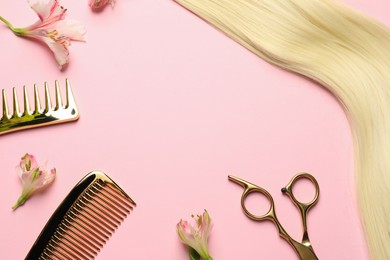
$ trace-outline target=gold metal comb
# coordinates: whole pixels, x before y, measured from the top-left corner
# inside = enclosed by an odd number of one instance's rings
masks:
[[[30,105],[26,86],[24,86],[23,91],[24,109],[23,113],[20,112],[16,89],[13,87],[13,115],[9,114],[6,92],[3,88],[2,93],[2,116],[0,120],[0,135],[25,129],[67,122],[76,120],[79,118],[79,114],[71,89],[69,81],[66,79],[66,105],[63,107],[58,81],[55,81],[55,88],[56,104],[54,108],[51,104],[51,100],[47,83],[44,84],[45,92],[45,109],[41,108],[39,95],[37,85],[34,83],[34,110],[30,111]]]
[[[95,171],[88,174],[75,186],[53,214],[49,220],[26,257],[25,260],[50,259],[94,259],[100,250],[115,230],[130,212],[136,204],[115,182],[102,172]]]

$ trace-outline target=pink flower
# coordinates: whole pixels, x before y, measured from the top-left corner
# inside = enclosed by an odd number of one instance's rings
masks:
[[[38,166],[34,156],[27,153],[21,159],[20,163],[16,168],[18,172],[22,182],[23,188],[21,196],[18,199],[16,203],[12,208],[15,209],[24,204],[27,199],[36,191],[44,187],[53,182],[55,178],[56,174],[55,168],[47,172],[46,166]]]
[[[107,4],[111,4],[111,5],[113,8],[115,4],[115,0],[89,0],[89,6],[94,10],[99,10],[106,6]]]
[[[68,63],[69,53],[68,48],[72,41],[84,41],[84,35],[86,31],[85,27],[76,21],[64,20],[66,15],[66,9],[59,5],[59,0],[50,0],[46,3],[41,0],[37,0],[36,2],[30,4],[32,9],[37,13],[39,20],[30,26],[23,28],[16,28],[1,16],[0,20],[4,22],[17,36],[28,37],[44,42],[54,54],[56,60],[61,70],[64,65]]]
[[[192,215],[195,221],[195,224],[190,224],[186,221],[181,220],[177,225],[177,231],[180,238],[183,243],[187,245],[198,253],[201,258],[208,260],[212,260],[212,258],[209,254],[208,249],[208,238],[212,228],[212,224],[211,219],[206,209],[202,215],[198,215],[195,217]]]

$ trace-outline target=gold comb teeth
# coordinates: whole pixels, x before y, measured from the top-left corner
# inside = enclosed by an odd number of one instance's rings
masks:
[[[0,120],[0,135],[16,131],[48,125],[57,124],[77,120],[79,117],[79,113],[71,89],[69,81],[66,79],[66,102],[65,107],[62,102],[58,81],[55,81],[55,91],[56,103],[55,107],[52,106],[49,91],[48,84],[44,83],[45,99],[45,106],[42,110],[37,85],[34,85],[34,110],[30,111],[30,105],[26,86],[24,86],[23,91],[24,110],[21,114],[19,107],[17,91],[13,87],[13,111],[12,115],[9,113],[6,95],[6,91],[2,89],[2,116]]]
[[[85,176],[72,190],[52,215],[28,254],[25,259],[27,260],[64,259],[94,259],[100,250],[112,234],[130,212],[136,204],[118,185],[102,172],[94,171]]]

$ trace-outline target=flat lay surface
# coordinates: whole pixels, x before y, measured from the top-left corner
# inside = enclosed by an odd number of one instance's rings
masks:
[[[319,201],[308,214],[308,229],[313,247],[319,259],[369,259],[358,214],[354,184],[352,139],[348,122],[341,106],[331,94],[313,82],[270,65],[178,5],[169,0],[119,0],[113,9],[109,6],[100,12],[92,12],[85,1],[62,0],[61,4],[68,9],[67,18],[81,21],[87,28],[86,43],[72,42],[69,65],[61,72],[48,47],[30,40],[16,37],[6,26],[0,25],[1,89],[5,89],[10,101],[13,86],[17,89],[21,101],[23,84],[27,86],[32,103],[33,84],[37,83],[43,99],[43,83],[47,81],[54,98],[54,81],[58,79],[65,97],[65,78],[70,81],[80,114],[80,121],[18,132],[0,136],[0,161],[2,176],[0,184],[0,218],[3,222],[0,259],[23,259],[53,212],[77,182],[93,169],[103,171],[131,196],[137,206],[102,249],[96,259],[188,259],[187,251],[177,236],[176,225],[180,219],[190,219],[191,214],[201,214],[206,208],[214,223],[209,242],[210,253],[214,259],[296,259],[296,253],[279,235],[272,222],[254,222],[243,214],[240,204],[242,188],[228,180],[228,175],[234,175],[263,187],[271,193],[275,201],[277,216],[288,233],[297,240],[301,241],[302,229],[298,211],[287,197],[279,191],[298,172],[310,172],[317,180],[321,190]],[[48,159],[48,167],[56,167],[57,176],[52,186],[35,195],[15,211],[11,209],[23,189],[14,167],[26,152],[34,154],[41,165]],[[28,26],[38,19],[26,1],[10,2],[0,1],[0,14],[18,27]],[[385,10],[389,10],[390,4],[384,0],[345,0],[348,4],[390,26],[390,18]],[[258,213],[266,212],[266,200],[252,196],[247,205]],[[314,189],[309,182],[297,183],[296,192],[307,201]],[[256,198],[265,205],[254,204]]]

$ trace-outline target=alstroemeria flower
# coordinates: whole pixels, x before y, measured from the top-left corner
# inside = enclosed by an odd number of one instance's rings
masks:
[[[191,224],[186,221],[181,220],[177,225],[177,231],[180,238],[183,243],[187,245],[198,253],[200,257],[206,260],[212,260],[213,258],[209,255],[208,248],[208,238],[212,228],[212,224],[211,219],[206,209],[202,215],[198,215],[195,217],[192,215],[196,223]]]
[[[34,156],[29,154],[25,154],[21,159],[20,164],[15,168],[18,172],[22,182],[23,188],[22,193],[15,204],[12,208],[15,209],[24,204],[27,199],[36,191],[44,187],[53,182],[55,178],[56,174],[56,170],[54,167],[52,170],[48,171],[45,166],[38,166]]]
[[[23,28],[16,28],[9,22],[0,16],[0,20],[4,22],[17,36],[28,37],[44,42],[54,54],[56,60],[61,70],[64,65],[68,63],[69,53],[68,48],[72,41],[84,41],[84,35],[86,31],[85,27],[76,21],[64,20],[66,15],[66,9],[61,6],[60,5],[58,0],[49,0],[49,2],[43,2],[42,0],[38,0],[35,2],[30,4],[32,9],[37,13],[39,20],[30,26]]]
[[[106,6],[108,4],[110,4],[113,8],[115,4],[115,0],[89,0],[89,5],[91,8],[91,9],[95,10],[99,10]]]

